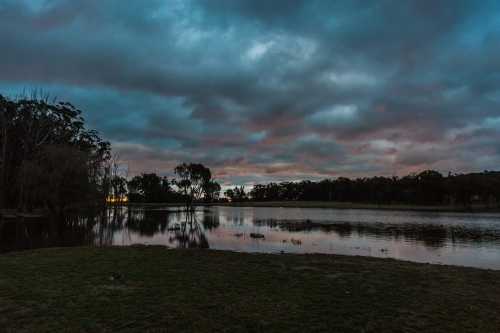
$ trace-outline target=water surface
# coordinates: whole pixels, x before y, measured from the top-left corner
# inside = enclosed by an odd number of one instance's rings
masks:
[[[67,217],[62,220],[51,218],[22,219],[6,223],[0,229],[0,252],[7,252],[46,247],[100,245],[162,244],[171,247],[194,247],[252,252],[281,253],[325,253],[382,257],[438,264],[449,264],[496,269],[500,269],[500,215],[496,213],[464,213],[367,210],[255,207],[224,207],[201,209],[192,216],[181,211],[182,207],[165,207],[161,208],[139,207],[110,209],[105,216],[87,217]],[[283,225],[284,222],[301,222],[305,230],[298,230],[291,224]],[[265,238],[252,238],[250,234],[261,234]],[[311,227],[306,226],[309,219]],[[321,222],[323,226],[314,226]]]

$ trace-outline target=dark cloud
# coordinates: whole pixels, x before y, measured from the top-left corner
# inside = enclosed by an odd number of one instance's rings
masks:
[[[368,3],[361,1],[173,1],[134,1],[5,0],[0,3],[0,91],[5,94],[20,92],[23,87],[35,84],[57,93],[80,108],[90,128],[95,128],[121,152],[134,173],[155,171],[171,176],[173,167],[180,162],[197,161],[213,167],[230,185],[254,182],[398,174],[433,169],[443,172],[463,172],[497,168],[500,163],[499,145],[500,117],[498,110],[500,99],[500,4],[496,1],[383,1]]]

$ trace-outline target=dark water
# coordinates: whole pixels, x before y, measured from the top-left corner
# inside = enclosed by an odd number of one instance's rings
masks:
[[[161,244],[173,247],[193,247],[267,253],[294,252],[303,253],[310,252],[386,257],[412,261],[469,266],[484,268],[500,269],[500,215],[496,213],[463,213],[360,210],[241,207],[214,207],[196,212],[194,216],[180,211],[181,207],[145,208],[133,208],[121,207],[109,210],[105,216],[88,217],[44,218],[22,219],[5,223],[0,228],[0,252],[21,251],[34,248],[97,245]],[[324,227],[312,226],[299,231],[293,226],[283,226],[282,222],[303,222],[308,221],[325,223]],[[262,234],[265,238],[251,238],[252,233]]]

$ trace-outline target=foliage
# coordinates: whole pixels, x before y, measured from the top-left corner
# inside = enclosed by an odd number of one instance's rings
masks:
[[[129,180],[127,184],[128,190],[128,198],[130,202],[158,203],[173,202],[179,202],[179,198],[173,191],[167,177],[160,177],[153,173],[143,173],[140,175],[136,176]]]
[[[0,97],[0,208],[16,206],[22,211],[30,210],[35,206],[48,205],[54,209],[56,204],[62,209],[69,203],[81,203],[90,209],[97,202],[105,200],[108,191],[109,175],[106,171],[106,164],[110,157],[110,144],[99,137],[96,131],[85,129],[81,112],[68,102],[58,102],[56,98],[34,87],[15,98]]]
[[[248,199],[244,190],[245,187],[243,186],[239,186],[241,187],[236,187],[233,189],[228,189],[228,190],[224,192],[224,195],[229,198],[230,198],[232,203],[238,202],[242,202]]]
[[[204,189],[204,202],[209,203],[218,202],[220,194],[221,188],[220,184],[212,180],[205,184]]]
[[[218,195],[215,190],[218,188],[220,192],[220,186],[214,182],[211,170],[199,163],[182,163],[174,168],[174,172],[178,175],[180,179],[172,181],[173,184],[177,186],[179,192],[183,197],[186,203],[186,208],[189,210],[194,210],[197,204],[206,193],[211,199]]]
[[[432,170],[428,170],[417,174],[411,174],[400,177],[394,176],[350,179],[345,177],[340,177],[335,180],[327,179],[317,182],[308,181],[261,184],[256,184],[249,193],[251,200],[256,201],[328,201],[351,202],[371,202],[379,205],[395,203],[399,204],[434,205],[449,204],[456,201],[465,207],[469,207],[473,201],[482,202],[487,208],[489,204],[495,203],[500,207],[500,171],[485,171],[481,173],[459,174],[449,173],[446,178],[439,172]],[[236,201],[236,189],[226,191],[225,195],[232,201]]]

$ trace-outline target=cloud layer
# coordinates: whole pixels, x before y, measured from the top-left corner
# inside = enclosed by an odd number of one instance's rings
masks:
[[[354,1],[252,1],[248,0],[178,1],[121,1],[5,0],[0,3],[0,92],[6,95],[18,93],[26,86],[37,85],[55,93],[81,110],[89,128],[95,129],[119,151],[134,173],[153,172],[170,175],[174,166],[181,162],[200,162],[215,170],[220,180],[228,185],[274,181],[403,174],[431,169],[443,172],[464,172],[500,169],[500,4],[496,1],[378,1],[370,4]]]

